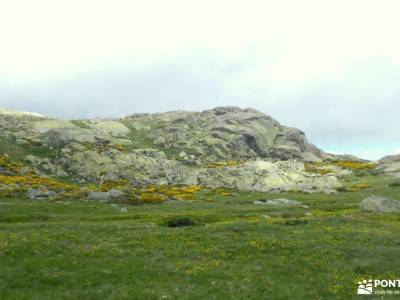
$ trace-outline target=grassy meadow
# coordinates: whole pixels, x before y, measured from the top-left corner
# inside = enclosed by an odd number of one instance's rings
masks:
[[[278,194],[243,192],[222,193],[202,191],[196,194],[195,200],[158,204],[130,205],[66,200],[60,201],[13,199],[0,199],[0,299],[298,299],[356,299],[356,284],[358,280],[372,278],[398,278],[400,267],[399,253],[400,243],[400,215],[361,213],[358,208],[359,202],[370,194],[400,198],[400,186],[388,186],[390,180],[379,175],[348,179],[348,184],[368,183],[372,188],[353,192],[342,192],[333,195],[296,193]],[[283,197],[303,202],[307,207],[275,207],[253,204],[257,199],[274,199]],[[171,227],[171,224],[184,224],[189,219],[192,226]]]

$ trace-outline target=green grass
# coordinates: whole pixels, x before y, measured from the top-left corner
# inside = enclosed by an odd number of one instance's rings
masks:
[[[135,206],[126,206],[128,213],[120,213],[121,205],[75,201],[66,202],[34,201],[19,199],[0,199],[0,299],[350,299],[355,297],[355,284],[359,279],[371,278],[398,279],[400,262],[397,258],[400,245],[400,214],[363,214],[358,211],[359,202],[370,193],[400,198],[400,187],[386,187],[388,180],[382,177],[361,178],[374,185],[373,190],[340,193],[336,195],[291,193],[279,194],[234,192],[232,196],[224,196],[210,192],[200,192],[195,201]],[[285,197],[303,202],[310,208],[280,208],[252,204],[257,199],[271,199]],[[167,222],[179,218],[194,220],[192,226],[170,228]],[[313,212],[314,217],[305,217],[304,212]]]
[[[126,151],[131,151],[137,149],[156,149],[160,150],[164,152],[168,159],[173,159],[177,158],[178,154],[181,150],[177,148],[167,147],[160,147],[154,144],[153,138],[150,138],[152,132],[164,126],[163,124],[154,124],[148,129],[143,129],[139,130],[134,127],[129,121],[122,120],[121,123],[130,129],[131,133],[124,138],[134,141],[134,145],[127,146],[123,146]]]
[[[33,155],[42,158],[55,158],[57,151],[53,149],[49,149],[48,147],[29,144],[27,145],[19,145],[9,140],[3,139],[5,138],[0,138],[0,155],[5,153],[9,155],[12,160],[19,162],[24,162],[25,157],[28,155]]]

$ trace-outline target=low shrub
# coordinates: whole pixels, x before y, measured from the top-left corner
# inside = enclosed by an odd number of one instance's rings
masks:
[[[308,223],[308,220],[296,219],[292,220],[287,220],[285,223],[285,225],[296,226],[300,225],[304,225]]]
[[[400,185],[400,181],[396,181],[391,183],[387,186],[392,187],[399,187]]]
[[[177,217],[167,221],[166,225],[169,227],[174,227],[172,228],[178,227],[191,226],[195,226],[196,224],[196,222],[190,218],[186,217]]]

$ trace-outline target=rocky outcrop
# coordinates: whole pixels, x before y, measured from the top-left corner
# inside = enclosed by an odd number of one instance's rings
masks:
[[[307,192],[333,192],[342,185],[334,174],[312,174],[304,169],[304,162],[320,162],[324,160],[336,160],[336,156],[327,154],[308,142],[304,133],[298,129],[284,126],[269,116],[253,109],[242,109],[235,107],[219,107],[202,112],[185,112],[179,111],[156,114],[136,114],[120,119],[66,120],[47,118],[40,115],[24,113],[0,113],[0,138],[16,147],[34,147],[36,155],[26,155],[24,159],[28,165],[26,172],[59,177],[69,177],[81,182],[93,182],[100,183],[106,180],[128,179],[132,185],[173,185],[178,184],[207,186],[212,188],[225,187],[243,190],[266,191],[280,191],[301,190]]]
[[[379,165],[378,169],[389,175],[400,178],[400,154],[396,155],[386,156],[379,161]]]
[[[197,176],[200,184],[212,187],[227,187],[242,190],[248,190],[270,192],[295,191],[300,190],[306,192],[321,192],[332,193],[342,186],[335,175],[322,175],[305,173],[303,162],[291,161],[270,162],[264,161],[248,161],[242,165],[231,167],[199,170]]]
[[[68,171],[77,177],[91,181],[110,180],[114,180],[122,178],[126,178],[138,184],[172,184],[178,175],[183,172],[184,167],[180,166],[176,160],[168,160],[163,152],[151,149],[150,150],[138,149],[128,153],[112,148],[103,150],[94,148],[80,151],[73,151],[70,147],[66,147],[60,152],[59,161]]]
[[[313,160],[318,160],[321,156],[321,151],[314,146],[308,143],[304,133],[298,129],[285,127],[267,115],[253,109],[242,109],[235,107],[219,107],[214,109],[201,112],[171,112],[159,114],[137,114],[127,117],[124,121],[132,127],[140,131],[151,131],[149,136],[157,147],[169,149],[179,148],[204,160],[213,161],[218,161],[222,159],[232,159],[236,160],[260,158],[278,160],[301,159],[312,157]]]

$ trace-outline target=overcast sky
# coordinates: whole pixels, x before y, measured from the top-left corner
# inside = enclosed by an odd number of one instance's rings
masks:
[[[310,141],[327,151],[352,153],[365,158],[375,159],[387,154],[400,153],[400,38],[400,1],[394,0],[277,1],[173,0],[146,1],[96,0],[0,0],[0,107],[37,112],[53,116],[75,118],[102,116],[122,116],[136,112],[158,112],[172,110],[201,110],[223,105],[257,108],[282,123],[305,131]]]

